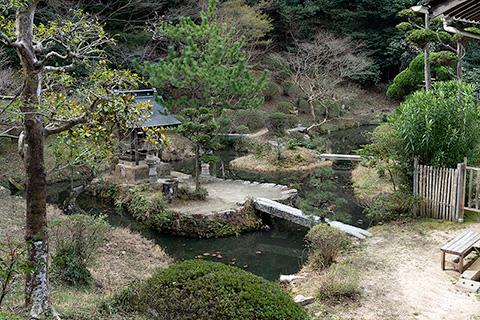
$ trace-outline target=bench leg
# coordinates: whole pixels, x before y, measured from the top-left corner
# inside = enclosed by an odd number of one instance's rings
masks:
[[[457,270],[461,273],[463,273],[463,262],[464,262],[463,258],[464,258],[463,256],[459,256],[459,261],[458,266],[459,270]]]
[[[441,253],[441,264],[442,270],[445,270],[445,253],[443,250]]]

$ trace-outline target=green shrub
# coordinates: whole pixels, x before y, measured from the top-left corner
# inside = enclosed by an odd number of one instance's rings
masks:
[[[301,114],[302,113],[306,114],[311,112],[310,107],[310,106],[307,100],[302,99],[298,99],[300,100],[297,100],[298,110]]]
[[[0,320],[20,320],[25,319],[25,318],[17,314],[18,313],[4,311],[0,311]]]
[[[54,267],[55,277],[72,285],[88,285],[91,280],[91,275],[87,267],[92,265],[100,247],[107,241],[111,234],[111,226],[104,220],[105,216],[95,217],[79,214],[52,221],[50,224],[51,236],[55,248],[55,252],[52,256],[52,263]]]
[[[418,157],[420,164],[433,166],[455,168],[466,156],[472,163],[476,163],[479,157],[480,130],[478,130],[478,124],[480,120],[480,113],[477,99],[474,94],[475,86],[454,80],[453,81],[433,83],[433,90],[415,92],[403,103],[397,108],[393,116],[392,122],[399,135],[405,142],[403,150],[406,158],[412,161],[414,157]]]
[[[240,134],[248,134],[250,131],[248,127],[244,125],[241,125],[237,127],[235,131]]]
[[[316,116],[325,116],[326,114],[326,109],[324,105],[318,101],[314,99],[313,104]]]
[[[312,252],[309,259],[314,268],[327,268],[334,262],[340,250],[346,246],[348,238],[344,232],[337,228],[333,227],[323,223],[313,227],[307,234],[305,238]]]
[[[415,197],[411,192],[404,190],[400,190],[389,194],[382,195],[374,199],[373,203],[365,209],[366,216],[377,222],[386,222],[410,215],[413,211],[414,206],[421,201],[419,197]]]
[[[296,98],[300,98],[304,96],[305,95],[304,93],[298,85],[293,84],[293,85],[289,87],[286,91],[286,94],[290,97]]]
[[[294,83],[290,81],[284,81],[281,83],[281,87],[283,88],[285,96],[286,94],[287,96],[287,91],[290,90],[288,89],[294,85]]]
[[[280,101],[278,104],[277,102],[276,109],[279,113],[280,112],[287,114],[289,114],[294,108],[293,104],[287,101]]]
[[[359,295],[360,291],[359,286],[360,276],[358,270],[348,265],[338,264],[332,264],[320,278],[320,283],[317,295],[320,299],[340,302],[346,299],[352,299]]]
[[[275,97],[279,96],[280,92],[279,86],[274,82],[268,82],[265,89],[264,90],[264,95],[266,100],[270,100],[274,98]]]
[[[264,320],[275,319],[295,320],[308,319],[306,312],[293,301],[291,297],[276,284],[232,266],[200,260],[189,260],[177,264],[167,269],[157,271],[152,277],[142,282],[134,282],[127,288],[113,296],[110,301],[105,304],[103,308],[111,308],[122,309],[128,312],[138,312],[145,315],[151,319],[168,319],[172,320],[183,319],[211,320],[224,319],[260,319]]]
[[[267,127],[268,131],[275,135],[280,136],[284,134],[286,129],[287,129],[289,122],[288,118],[286,114],[280,112],[276,112],[269,115],[267,119]]]
[[[297,126],[299,122],[298,117],[294,114],[287,114],[287,127],[290,128],[297,127]]]
[[[284,80],[290,78],[292,76],[292,72],[290,68],[291,67],[286,67],[285,69],[281,70],[276,73],[276,78],[280,80]]]
[[[229,118],[223,116],[218,119],[218,125],[220,133],[227,133],[231,132],[234,126],[234,125],[233,121]]]
[[[248,127],[250,131],[255,131],[263,128],[265,124],[264,115],[260,110],[254,109],[241,109],[236,112],[234,116],[234,123],[238,126],[243,125]]]
[[[294,139],[290,139],[287,143],[286,147],[288,148],[286,149],[293,150],[297,149],[300,145],[301,144]]]
[[[339,105],[336,101],[332,100],[326,100],[324,101],[323,102],[324,106],[321,106],[323,109],[325,105],[327,107],[329,112],[328,111],[329,118],[335,118],[340,116],[341,114],[341,109]],[[321,108],[319,108],[320,113],[321,112]],[[320,115],[321,113],[317,114]]]

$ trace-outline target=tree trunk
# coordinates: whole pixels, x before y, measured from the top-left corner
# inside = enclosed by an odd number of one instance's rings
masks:
[[[308,100],[309,105],[312,118],[313,122],[313,125],[316,125],[318,123],[317,120],[315,112],[315,110],[313,102],[313,98],[311,97],[309,97]]]
[[[78,214],[85,214],[85,211],[79,207],[76,200],[81,193],[90,185],[92,181],[96,176],[96,172],[93,167],[90,173],[83,181],[82,185],[75,187],[72,186],[69,196],[65,200],[63,204],[62,208],[65,214],[69,215]],[[73,185],[73,180],[72,183]]]
[[[34,16],[38,0],[28,2],[25,6],[18,9],[16,17],[16,31],[17,43],[15,47],[23,68],[24,86],[20,96],[22,103],[21,110],[24,116],[24,126],[26,143],[25,158],[26,180],[26,227],[25,238],[28,244],[28,251],[27,255],[28,267],[33,271],[26,274],[25,293],[25,305],[31,307],[31,317],[36,320],[50,305],[50,299],[48,285],[48,240],[46,230],[46,176],[44,164],[44,119],[37,109],[38,105],[41,81],[41,70],[37,69],[36,65],[37,60],[33,46],[33,30]],[[58,315],[54,310],[54,317]]]
[[[200,161],[200,147],[197,143],[195,146],[195,184],[196,190],[200,190],[200,176],[201,172]]]
[[[428,43],[427,42],[424,48],[424,62],[425,68],[424,66],[425,80],[425,90],[428,91],[432,89],[431,79],[431,75],[430,54],[430,44]],[[429,15],[427,12],[425,15],[425,29],[429,29]]]
[[[430,51],[429,44],[428,42],[425,46],[424,53],[424,62],[425,66],[424,70],[425,76],[425,87],[426,91],[428,91],[432,89],[431,79],[431,75],[430,56]]]
[[[465,49],[463,45],[461,43],[457,42],[457,53],[458,59],[456,67],[456,72],[457,80],[461,80],[463,75],[462,72],[463,58],[465,54]]]

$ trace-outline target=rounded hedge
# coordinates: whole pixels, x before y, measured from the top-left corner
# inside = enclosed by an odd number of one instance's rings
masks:
[[[264,95],[266,100],[270,100],[280,95],[280,89],[279,86],[274,82],[268,82],[265,89],[264,90]]]
[[[256,109],[240,109],[235,113],[234,118],[234,123],[238,126],[244,125],[248,127],[250,131],[255,131],[260,129],[264,127],[265,123],[264,118],[264,114],[260,110]]]
[[[148,316],[153,319],[169,319],[173,320],[182,319],[212,320],[223,319],[260,319],[264,320],[285,319],[310,319],[305,311],[293,301],[291,297],[277,285],[262,278],[235,267],[219,263],[200,260],[189,260],[177,264],[169,268],[158,271],[150,278],[141,283],[135,283],[115,296],[112,305],[131,312],[139,312]]]
[[[290,113],[291,111],[295,109],[295,108],[292,103],[291,103],[287,101],[279,101],[276,106],[276,110],[279,112],[286,114]]]
[[[277,112],[270,114],[267,119],[266,123],[268,131],[269,131],[275,135],[282,136],[285,132],[285,131],[289,125],[289,119],[286,114],[280,112]]]

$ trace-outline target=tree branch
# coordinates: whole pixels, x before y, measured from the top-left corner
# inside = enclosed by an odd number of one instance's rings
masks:
[[[45,127],[45,133],[48,137],[48,135],[60,133],[68,130],[81,123],[86,123],[89,117],[97,107],[101,104],[110,100],[109,98],[104,97],[98,98],[94,100],[92,104],[88,107],[84,114],[81,116],[63,121],[65,124],[55,127],[52,124]]]

